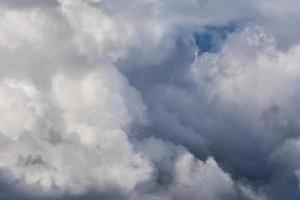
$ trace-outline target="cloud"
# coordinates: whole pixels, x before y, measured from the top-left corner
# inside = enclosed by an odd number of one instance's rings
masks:
[[[230,199],[256,200],[277,199],[299,199],[299,173],[300,167],[298,162],[299,118],[298,104],[299,100],[299,23],[298,2],[294,0],[282,1],[195,0],[180,1],[138,0],[129,1],[121,0],[32,0],[28,1],[10,0],[0,0],[0,172],[0,199],[129,199],[158,200],[205,199],[209,200]]]
[[[117,91],[121,88],[126,90],[126,84],[121,80],[106,82],[103,77],[91,75],[78,80],[71,80],[61,75],[59,75],[53,79],[53,85],[47,96],[29,83],[13,80],[4,81],[1,85],[1,109],[3,116],[1,127],[3,142],[1,149],[1,166],[9,171],[16,177],[28,184],[40,186],[43,191],[47,192],[52,190],[60,192],[81,193],[90,188],[95,187],[103,188],[110,185],[115,185],[126,191],[132,190],[138,182],[147,180],[151,174],[151,165],[139,154],[134,152],[125,132],[130,121],[142,117],[143,105],[140,109],[136,107],[130,110],[120,93],[126,91]],[[135,106],[139,104],[137,95],[129,89],[126,93],[132,103],[137,98]],[[93,95],[86,96],[87,92]],[[100,95],[98,99],[94,94]],[[115,79],[120,75],[115,74]],[[135,117],[132,112],[137,112]],[[102,112],[94,112],[100,110]],[[132,116],[127,112],[131,112]]]

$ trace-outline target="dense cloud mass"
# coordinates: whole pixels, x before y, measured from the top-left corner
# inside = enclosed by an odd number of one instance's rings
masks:
[[[290,200],[300,199],[300,85],[300,1],[292,0],[123,0],[0,0],[0,199],[11,200],[57,199],[74,200],[84,199],[121,200]]]

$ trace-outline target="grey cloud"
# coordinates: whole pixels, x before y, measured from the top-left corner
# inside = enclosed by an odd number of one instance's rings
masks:
[[[59,5],[57,1],[55,0],[30,0],[26,1],[18,0],[1,0],[0,3],[1,6],[4,6],[10,8],[16,9],[33,8],[45,7],[49,7],[58,6]]]

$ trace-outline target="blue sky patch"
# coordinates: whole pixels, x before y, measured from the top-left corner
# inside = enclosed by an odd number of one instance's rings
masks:
[[[198,54],[201,54],[207,52],[217,52],[220,47],[229,34],[236,31],[240,25],[240,23],[230,23],[230,24],[223,26],[207,26],[203,32],[196,33],[194,36],[196,45],[197,45],[198,49],[199,49]]]

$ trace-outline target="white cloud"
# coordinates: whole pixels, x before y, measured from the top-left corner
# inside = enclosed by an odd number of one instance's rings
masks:
[[[235,193],[234,188],[234,184],[229,175],[220,169],[218,165],[213,158],[208,158],[205,162],[195,159],[190,153],[185,153],[179,157],[175,164],[175,176],[174,185],[171,191],[172,195],[174,199],[197,199],[201,198],[209,200],[234,197]]]
[[[2,121],[0,130],[3,135],[0,158],[1,167],[7,169],[17,178],[30,185],[40,186],[44,192],[58,191],[56,192],[83,193],[89,189],[96,188],[102,190],[109,187],[117,187],[125,191],[133,190],[136,184],[151,179],[152,165],[139,153],[135,153],[131,144],[126,134],[132,121],[143,120],[144,107],[138,94],[126,82],[117,71],[102,67],[103,71],[98,71],[99,75],[91,74],[78,79],[60,75],[55,77],[50,91],[40,91],[31,83],[21,80],[10,79],[2,81],[0,89]],[[130,103],[135,103],[133,107]]]
[[[259,119],[262,111],[273,104],[277,105],[284,110],[289,110],[295,106],[293,102],[298,96],[296,83],[298,82],[300,71],[297,65],[300,53],[298,45],[284,52],[278,49],[276,45],[276,41],[271,34],[259,27],[255,26],[249,26],[244,30],[231,34],[221,51],[217,53],[207,53],[196,59],[191,68],[191,75],[197,83],[200,90],[206,92],[207,96],[211,99],[217,98],[225,106],[233,106],[244,111],[249,115]]]

